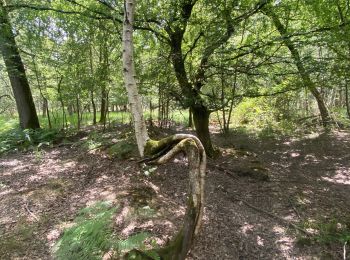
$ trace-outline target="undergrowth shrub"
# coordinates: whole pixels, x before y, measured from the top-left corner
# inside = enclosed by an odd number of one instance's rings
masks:
[[[350,218],[345,219],[341,220],[334,218],[328,221],[319,221],[311,222],[307,221],[302,225],[304,229],[311,229],[315,231],[315,235],[311,237],[306,237],[302,236],[298,238],[297,243],[300,245],[315,243],[326,244],[338,243],[342,244],[346,243],[350,243]]]
[[[112,237],[111,224],[112,217],[116,209],[112,207],[107,203],[100,202],[91,207],[85,208],[79,212],[78,216],[74,219],[75,225],[67,229],[66,229],[63,235],[56,245],[57,249],[55,252],[56,259],[68,260],[85,259],[101,259],[104,253],[112,247],[111,235]]]
[[[25,130],[19,129],[10,129],[0,135],[0,154],[12,151],[21,150],[28,150],[33,149],[31,150],[37,149],[45,145],[50,145],[55,140],[60,137],[61,137],[61,133],[56,129],[23,129]]]
[[[146,244],[156,247],[155,241],[151,239],[151,235],[144,232],[134,234],[125,239],[119,239],[117,235],[113,234],[112,220],[117,208],[108,202],[98,202],[92,206],[82,209],[74,220],[74,226],[66,229],[63,234],[54,247],[54,255],[56,260],[83,260],[87,259],[92,260],[102,259],[103,255],[109,252],[113,253],[113,259],[122,259],[123,255],[130,252],[127,259],[133,259],[133,255],[132,251],[135,249],[143,252],[151,258],[156,260],[160,259],[156,252],[147,248]]]
[[[127,140],[123,140],[111,146],[108,150],[108,154],[113,157],[116,157],[121,159],[125,159],[137,154],[137,146],[133,143]]]

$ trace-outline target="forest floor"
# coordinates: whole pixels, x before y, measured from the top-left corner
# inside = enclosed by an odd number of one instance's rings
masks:
[[[344,253],[350,255],[350,246],[343,242],[350,238],[350,132],[337,131],[327,134],[310,134],[299,137],[261,138],[241,132],[236,132],[229,135],[213,134],[214,143],[219,146],[222,156],[208,162],[205,191],[206,195],[205,213],[202,228],[187,259],[344,259]],[[113,222],[114,232],[122,238],[141,231],[147,231],[153,234],[158,244],[165,244],[180,226],[185,211],[187,188],[187,173],[185,160],[180,156],[172,163],[151,170],[143,168],[133,156],[126,159],[118,159],[101,147],[89,148],[81,144],[88,142],[90,128],[74,136],[69,142],[56,144],[52,147],[33,152],[27,152],[4,155],[0,159],[0,259],[52,259],[53,246],[62,234],[65,227],[71,225],[79,210],[98,201],[109,201],[118,206]],[[120,126],[97,135],[113,142],[126,133]],[[147,210],[152,214],[141,214],[140,209]],[[308,231],[310,235],[304,235],[301,229]],[[103,259],[108,259],[107,253]]]

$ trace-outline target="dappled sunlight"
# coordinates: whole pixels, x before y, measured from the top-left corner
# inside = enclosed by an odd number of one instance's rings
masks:
[[[350,185],[350,169],[345,167],[341,167],[335,171],[335,173],[332,177],[324,176],[326,177],[321,177],[322,180],[330,182],[335,183],[346,185]]]
[[[119,225],[121,225],[127,218],[128,215],[129,217],[131,210],[132,209],[128,206],[124,206],[122,210],[120,212],[115,218],[115,223]]]
[[[9,169],[6,169],[4,173],[1,174],[5,176],[17,175],[21,175],[23,173],[27,173],[27,171],[31,169],[32,166],[33,168],[33,164],[24,164],[21,162],[19,162],[15,164],[10,163],[9,165]]]
[[[265,240],[261,237],[258,235],[256,238],[256,242],[258,246],[264,246],[264,244]]]
[[[254,229],[254,225],[250,224],[246,222],[241,226],[240,230],[242,234],[247,235],[247,234],[252,232]]]
[[[13,167],[20,165],[22,165],[22,161],[17,159],[11,159],[7,161],[4,161],[0,162],[0,168]]]
[[[291,255],[292,250],[293,251],[295,239],[294,239],[287,235],[287,230],[286,228],[279,225],[274,225],[272,231],[276,234],[277,238],[275,241],[275,243],[277,247],[281,253],[281,256],[285,258],[286,259],[290,259]]]
[[[111,201],[115,199],[116,198],[116,194],[113,186],[106,187],[102,187],[104,188],[98,187],[92,188],[88,190],[87,194],[84,195],[84,199],[88,202],[86,202],[87,206],[93,205],[95,203],[99,201]]]
[[[14,189],[10,188],[8,188],[4,187],[6,188],[1,188],[0,191],[0,200],[1,198],[2,197],[6,197],[4,196],[14,192]]]
[[[291,152],[290,155],[292,158],[295,158],[300,156],[300,153],[298,152]]]
[[[131,235],[136,227],[137,227],[137,223],[136,221],[132,221],[132,222],[128,224],[128,226],[124,228],[121,232],[121,234],[125,236],[126,237]]]
[[[193,249],[193,260],[198,252],[206,252],[207,248],[219,250],[226,259],[231,259],[234,249],[242,259],[308,259],[317,255],[317,247],[312,246],[316,251],[303,251],[296,242],[297,231],[285,223],[292,223],[298,226],[303,224],[303,219],[311,219],[319,214],[332,218],[332,207],[337,210],[333,197],[342,204],[340,212],[346,212],[347,200],[347,190],[336,193],[350,184],[348,155],[342,149],[340,153],[333,152],[343,145],[335,139],[323,140],[324,136],[307,139],[303,138],[283,140],[279,143],[275,141],[255,149],[255,142],[251,146],[243,138],[240,144],[223,149],[223,156],[212,163],[230,171],[230,176],[210,165],[207,174],[207,192],[201,231]],[[63,148],[45,151],[39,154],[25,154],[21,159],[15,156],[0,160],[0,198],[7,206],[0,208],[0,225],[5,225],[6,230],[12,230],[19,220],[29,225],[38,225],[41,236],[38,240],[43,239],[51,250],[66,228],[75,224],[74,219],[81,214],[81,210],[100,201],[110,201],[117,209],[113,218],[113,232],[123,238],[144,232],[150,233],[157,245],[165,245],[181,226],[186,211],[188,180],[186,162],[180,155],[176,162],[166,166],[159,166],[148,175],[135,161],[127,161],[100,155],[101,151],[87,155],[77,148],[67,149]],[[253,166],[265,169],[271,179],[265,182],[249,177],[238,177],[235,171]],[[251,208],[242,202],[227,200],[231,197],[241,198],[259,210]],[[318,233],[312,226],[304,226],[309,233]],[[278,216],[280,220],[269,217],[264,211]],[[227,196],[222,193],[222,189],[228,190]],[[327,144],[334,141],[334,147]],[[322,149],[318,149],[318,144],[322,144]]]
[[[311,154],[307,154],[305,157],[305,160],[309,163],[317,163],[321,161],[318,159],[317,158],[315,155]]]

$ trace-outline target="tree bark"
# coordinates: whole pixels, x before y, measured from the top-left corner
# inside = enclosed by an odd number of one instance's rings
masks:
[[[162,259],[173,260],[185,260],[188,252],[192,245],[194,237],[199,231],[201,225],[201,221],[203,213],[204,197],[204,191],[206,164],[206,157],[205,150],[199,138],[192,135],[184,134],[176,134],[176,135],[164,138],[158,141],[149,140],[146,145],[145,152],[146,155],[156,155],[156,159],[144,160],[149,163],[156,164],[163,164],[170,161],[174,156],[181,152],[185,152],[188,159],[189,175],[189,195],[187,204],[187,208],[182,227],[173,240],[164,247],[156,251]]]
[[[193,116],[193,120],[198,138],[199,138],[203,145],[208,156],[212,158],[214,149],[212,145],[211,140],[209,129],[209,117],[210,113],[208,109],[204,104],[203,100],[199,94],[199,90],[195,89],[189,81],[185,68],[185,65],[182,52],[182,42],[184,30],[183,32],[180,28],[176,28],[175,32],[170,31],[168,32],[170,36],[171,40],[171,52],[172,62],[176,77],[181,89],[184,99],[185,106],[189,106],[192,110]],[[202,111],[205,114],[201,115]],[[208,124],[205,127],[204,124]]]
[[[65,110],[64,103],[61,91],[61,85],[63,78],[63,76],[61,76],[59,80],[57,85],[57,89],[59,100],[61,105],[62,113],[62,129],[66,128],[64,127],[66,126],[67,128],[67,123]]]
[[[42,96],[43,99],[42,104],[42,117],[46,117],[46,113],[48,108],[48,100],[44,97]]]
[[[193,126],[193,122],[192,109],[191,108],[187,109],[189,110],[188,125],[188,127],[192,128]]]
[[[349,89],[348,82],[346,82],[345,89],[345,101],[347,114],[349,119],[350,119],[350,110],[349,95]]]
[[[76,105],[77,121],[77,129],[79,130],[81,125],[80,110],[80,101],[79,94],[77,94],[76,99]]]
[[[94,99],[94,85],[95,81],[93,63],[92,51],[92,47],[90,44],[89,48],[90,60],[90,70],[92,77],[92,79],[90,83],[91,85],[90,92],[90,96],[92,108],[93,116],[93,125],[96,125],[97,121],[96,120],[96,105]]]
[[[6,68],[11,84],[16,103],[21,128],[40,128],[40,126],[33,99],[28,81],[26,75],[24,66],[21,58],[18,49],[5,6],[3,0],[0,0],[0,46]]]
[[[96,120],[96,105],[94,99],[94,92],[92,89],[90,92],[91,103],[92,107],[93,119],[93,125],[96,125],[97,121]]]
[[[137,87],[135,77],[135,71],[133,57],[133,31],[134,9],[134,0],[125,0],[124,5],[125,9],[124,12],[123,35],[123,69],[124,79],[125,85],[127,90],[131,113],[133,118],[134,125],[136,138],[139,152],[142,158],[144,154],[144,148],[146,143],[149,139],[146,126],[143,115],[142,103]]]
[[[101,88],[101,103],[100,114],[100,118],[99,122],[101,123],[105,123],[106,121],[107,104],[107,94],[106,87],[103,85]],[[102,84],[104,84],[103,82]]]
[[[213,157],[214,155],[214,149],[211,141],[209,127],[209,121],[210,113],[206,107],[204,106],[197,106],[191,108],[193,113],[193,119],[196,131],[196,133],[199,139],[202,143],[205,149],[208,156]]]

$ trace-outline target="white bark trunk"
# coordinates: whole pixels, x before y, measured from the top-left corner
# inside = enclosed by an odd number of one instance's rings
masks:
[[[136,0],[125,0],[124,5],[125,6],[124,11],[123,36],[123,70],[125,86],[127,90],[129,102],[134,123],[136,139],[140,155],[143,157],[144,153],[144,148],[147,141],[149,139],[147,131],[145,122],[143,116],[143,112],[141,100],[137,87],[135,77],[135,71],[133,57],[133,31],[134,9],[135,4]]]

